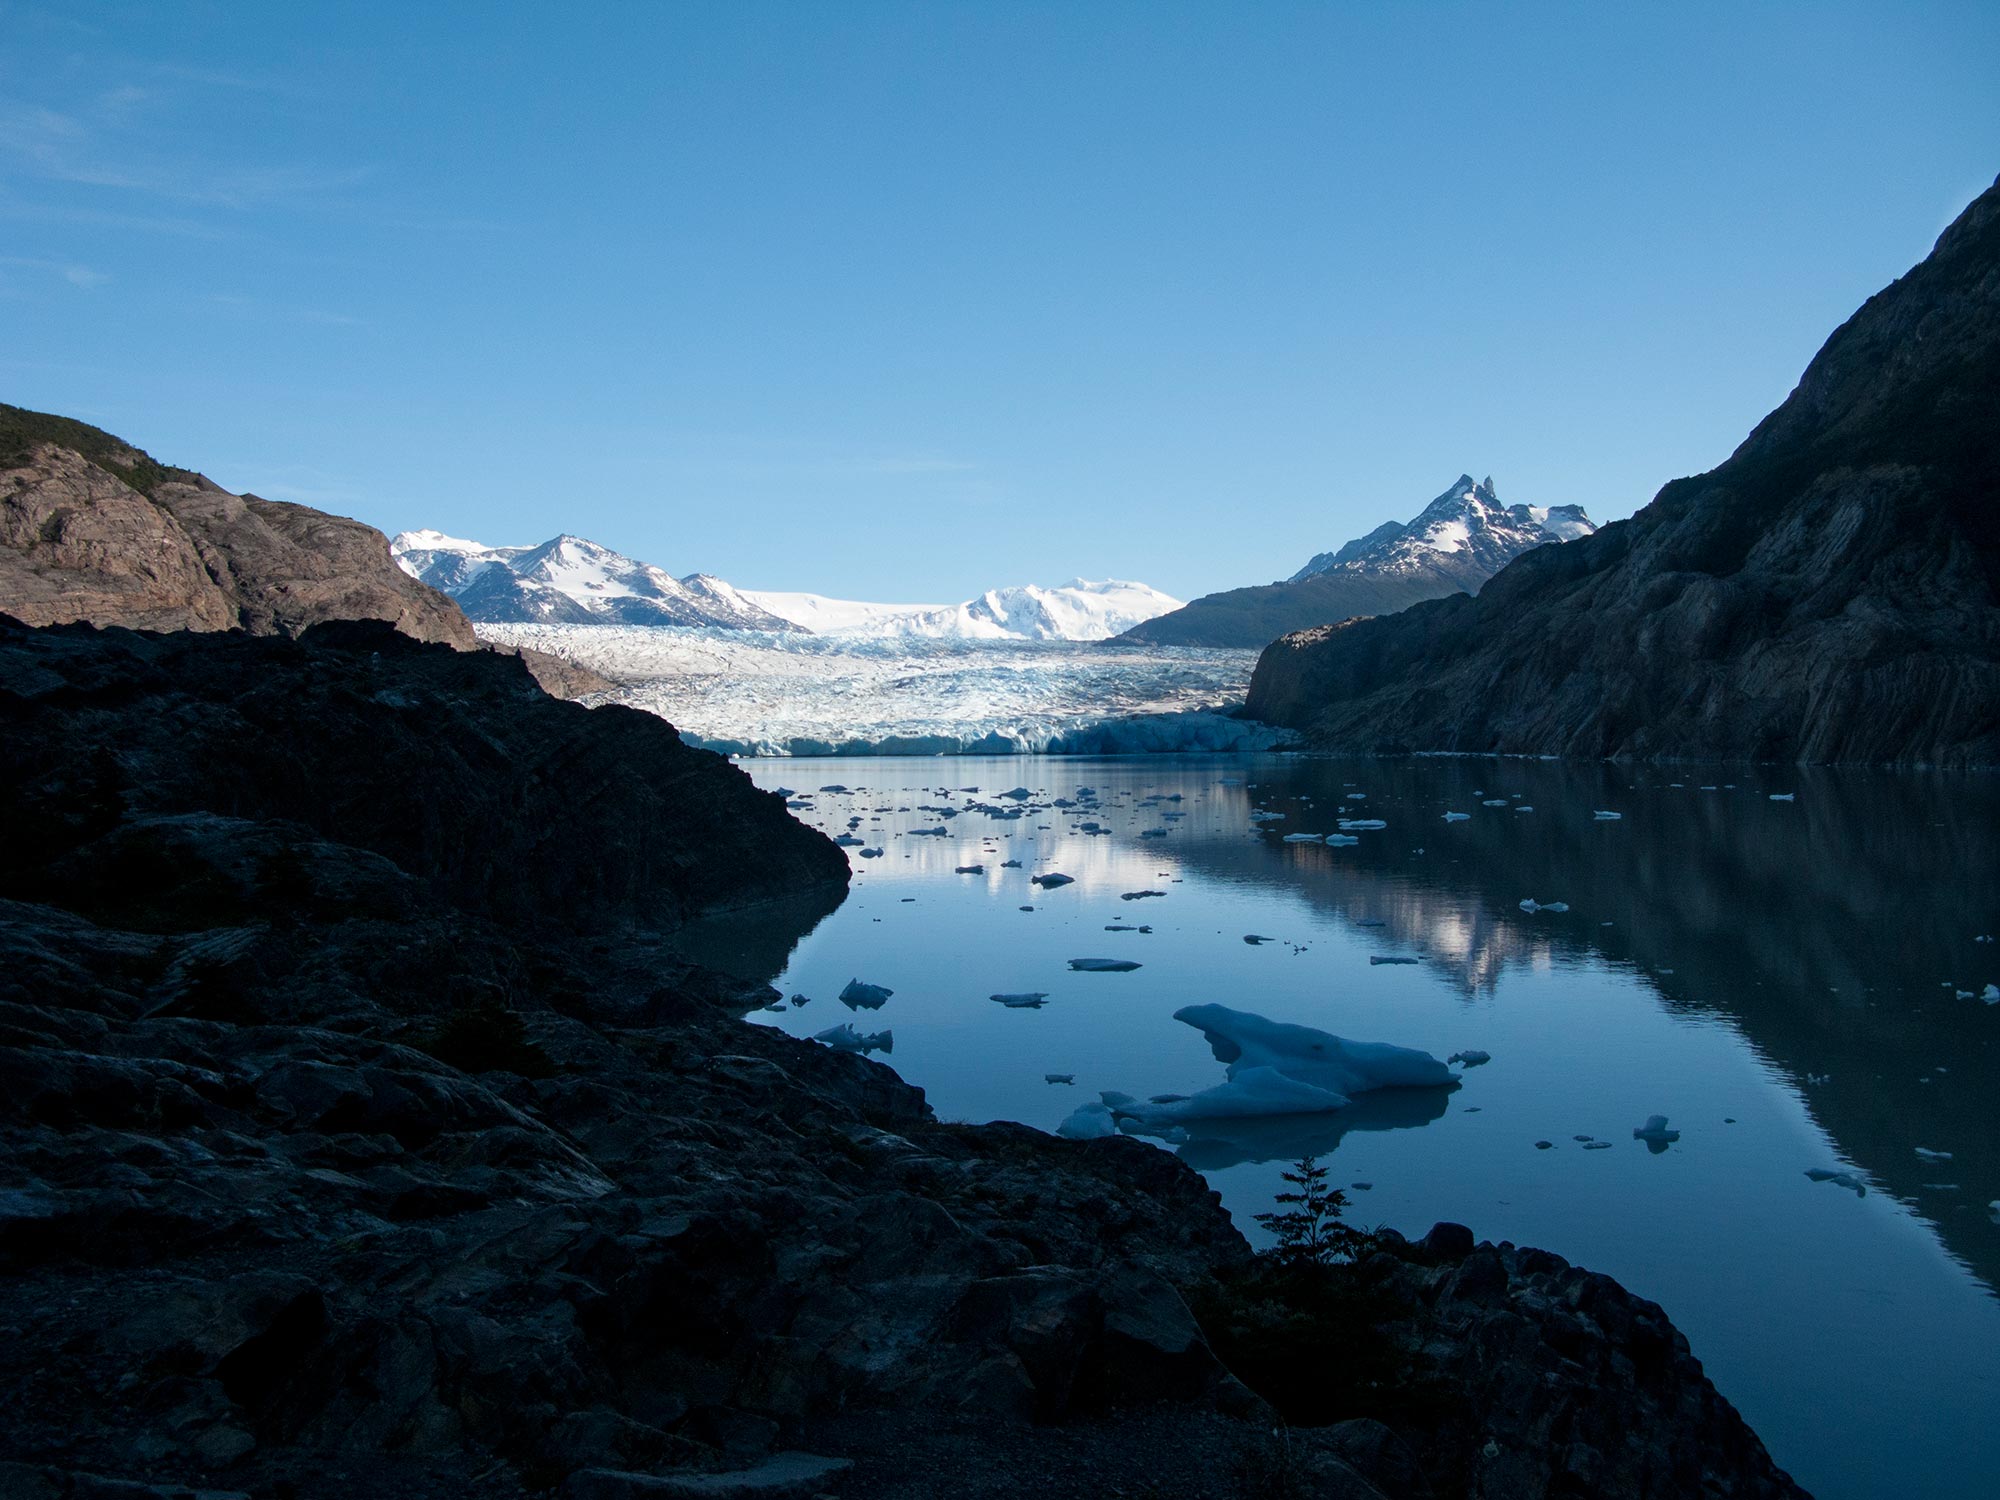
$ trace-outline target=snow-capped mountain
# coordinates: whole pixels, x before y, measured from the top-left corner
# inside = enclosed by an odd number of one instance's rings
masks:
[[[391,543],[391,552],[406,572],[456,599],[467,616],[476,623],[612,623],[642,625],[710,626],[731,629],[795,631],[802,627],[760,607],[725,581],[697,573],[681,578],[587,540],[565,534],[533,547],[491,547],[429,530],[402,532]]]
[[[1333,552],[1317,554],[1291,578],[1292,582],[1342,571],[1358,574],[1460,573],[1477,572],[1481,582],[1522,552],[1551,540],[1566,541],[1596,530],[1580,506],[1539,507],[1526,505],[1502,506],[1490,477],[1477,483],[1468,475],[1463,475],[1409,523],[1389,522]]]
[[[1357,616],[1394,613],[1424,600],[1477,590],[1518,555],[1532,548],[1589,534],[1596,529],[1580,506],[1501,505],[1490,478],[1479,482],[1464,474],[1409,522],[1390,521],[1332,551],[1318,554],[1288,580],[1212,594],[1127,632],[1128,638],[1149,643],[1222,647],[1259,647],[1284,634]]]
[[[834,599],[811,594],[744,591],[743,596],[756,606],[817,633],[860,638],[922,638],[973,641],[989,640],[1088,641],[1107,639],[1149,619],[1181,607],[1181,601],[1141,583],[1117,580],[1095,581],[1077,579],[1055,588],[1029,585],[989,590],[973,600],[954,605],[878,604]]]

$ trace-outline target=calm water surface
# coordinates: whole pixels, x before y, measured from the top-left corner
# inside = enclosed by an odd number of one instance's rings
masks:
[[[885,851],[855,863],[852,895],[787,952],[716,928],[696,939],[702,956],[810,997],[810,1004],[756,1018],[806,1036],[843,1021],[895,1034],[889,1062],[949,1119],[1012,1119],[1049,1129],[1099,1091],[1194,1093],[1224,1077],[1199,1034],[1170,1018],[1177,1006],[1212,1001],[1364,1040],[1492,1055],[1453,1091],[1376,1097],[1338,1115],[1200,1128],[1177,1151],[1207,1176],[1249,1234],[1289,1159],[1317,1150],[1350,1189],[1352,1220],[1418,1233],[1449,1217],[1487,1238],[1548,1247],[1664,1304],[1715,1380],[1795,1477],[1821,1497],[2000,1493],[2000,1267],[1997,1006],[1976,997],[1999,973],[2000,877],[2000,783],[1994,779],[1735,768],[1582,767],[1510,760],[1351,761],[1276,757],[746,761],[759,785],[799,789],[799,817]],[[1340,816],[1384,819],[1351,847],[1284,843],[1285,833],[1331,833]],[[896,992],[880,1011],[849,1012],[835,997],[856,976]],[[1656,1112],[1682,1135],[1657,1153],[1631,1134]],[[1137,959],[1131,973],[1072,973],[1074,957]],[[1008,1010],[988,995],[1046,990],[1042,1010]],[[1851,1170],[1867,1193],[1806,1177],[1812,1167]],[[1051,870],[1076,883],[1046,892],[1028,878]],[[1564,913],[1523,912],[1522,899],[1569,903]]]

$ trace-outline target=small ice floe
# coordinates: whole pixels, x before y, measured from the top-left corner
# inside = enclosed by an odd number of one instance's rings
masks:
[[[1150,898],[1163,898],[1166,893],[1151,889],[1122,893],[1120,899],[1124,901],[1133,901]]]
[[[1292,833],[1284,836],[1283,841],[1289,844],[1317,843],[1323,841],[1325,835],[1310,833]]]
[[[838,999],[852,1009],[880,1009],[894,992],[890,989],[852,978],[838,995]]]
[[[1611,1149],[1612,1143],[1607,1141],[1599,1140],[1594,1138],[1584,1142],[1582,1149],[1589,1151]]]
[[[1919,1146],[1914,1148],[1915,1154],[1920,1158],[1927,1161],[1939,1162],[1953,1160],[1952,1152],[1934,1150]]]
[[[1843,1169],[1817,1168],[1806,1170],[1805,1175],[1814,1182],[1830,1182],[1852,1191],[1859,1197],[1866,1197],[1867,1186],[1864,1180],[1855,1172]]]
[[[1962,1190],[1962,1184],[1939,1182],[1919,1184],[1922,1190],[1944,1192],[1954,1192]]]
[[[850,1024],[844,1023],[816,1034],[813,1039],[835,1050],[863,1054],[874,1052],[893,1053],[893,1032],[886,1029],[877,1033],[860,1033]]]
[[[862,847],[867,841],[844,832],[835,837],[834,841],[837,846],[845,848],[855,848]]]
[[[1057,873],[1051,873],[1032,876],[1029,883],[1051,890],[1074,882],[1073,877]]]
[[[1973,941],[1976,943],[1987,944],[1991,944],[1995,942],[1994,936],[1989,934],[1976,935]]]
[[[1768,800],[1775,802],[1785,802],[1789,803],[1795,800],[1795,793],[1773,793],[1769,795]]]
[[[1135,961],[1104,958],[1075,958],[1068,961],[1072,971],[1097,973],[1128,972],[1141,968],[1141,964]]]
[[[793,1009],[801,1008],[810,1003],[810,997],[803,993],[794,993],[788,997],[789,1002]]]
[[[1107,1138],[1118,1134],[1117,1122],[1109,1106],[1101,1101],[1078,1106],[1057,1128],[1057,1135],[1074,1140],[1086,1140]]]
[[[1466,821],[1472,816],[1468,813],[1448,811],[1443,814],[1443,821],[1449,822]]]
[[[1254,934],[1247,934],[1242,937],[1245,944],[1256,946],[1271,942],[1277,941],[1277,939],[1262,935]]]
[[[2000,1004],[2000,984],[1988,983],[1981,993],[1981,999],[1988,1005]]]
[[[1541,1139],[1534,1142],[1534,1148],[1538,1150],[1546,1150],[1553,1149],[1553,1142],[1545,1139]]]
[[[1103,930],[1111,932],[1124,932],[1141,930],[1136,926],[1131,924],[1106,924]]]
[[[882,858],[885,851],[879,847],[865,847],[860,850],[860,857],[867,859]]]
[[[1468,1068],[1485,1065],[1491,1061],[1490,1053],[1480,1049],[1467,1049],[1449,1055],[1447,1064],[1460,1064]]]
[[[1830,1081],[1831,1075],[1807,1073],[1804,1080],[1807,1084],[1813,1086],[1822,1085]]]
[[[1371,1191],[1374,1185],[1372,1182],[1364,1181],[1358,1181],[1350,1183],[1350,1188],[1354,1190],[1365,1191]]]
[[[1032,905],[1021,905],[1018,909],[1023,912],[1033,912],[1036,908]]]
[[[978,864],[955,867],[955,873],[963,875],[980,875],[985,873],[985,866]]]
[[[1482,803],[1483,806],[1492,807],[1503,807],[1508,805],[1507,799],[1501,798],[1495,799],[1485,799]]]
[[[1018,860],[1008,860],[1002,862],[1000,868],[1007,869],[1017,869],[1022,867],[1022,862]]]
[[[1416,957],[1396,955],[1370,955],[1369,960],[1370,965],[1415,965],[1421,961]]]
[[[1251,811],[1249,815],[1251,821],[1255,822],[1278,821],[1285,819],[1286,814],[1282,812],[1258,809]]]
[[[1325,836],[1325,843],[1329,846],[1354,846],[1360,843],[1358,836],[1340,833],[1332,833]]]
[[[1366,800],[1368,795],[1364,792],[1358,791],[1349,791],[1344,794],[1343,800]]]
[[[1680,1139],[1681,1131],[1668,1128],[1667,1116],[1653,1115],[1647,1118],[1643,1125],[1633,1130],[1633,1138],[1644,1142],[1652,1153],[1658,1154],[1664,1151],[1668,1145]]]
[[[1595,810],[1592,815],[1595,820],[1608,821],[1622,820],[1622,813],[1614,811],[1600,810]]]
[[[1027,801],[1032,794],[1024,787],[1019,787],[996,794],[1001,798],[1021,802]]]
[[[1535,810],[1533,806],[1529,805],[1517,805],[1513,810],[1518,813],[1531,813]]]
[[[1052,1085],[1075,1085],[1075,1075],[1066,1073],[1045,1073],[1045,1083]]]
[[[1527,898],[1517,904],[1522,911],[1531,915],[1540,912],[1566,913],[1570,909],[1568,903],[1559,901],[1546,903],[1538,902],[1532,898]]]
[[[990,1000],[1009,1008],[1019,1009],[1040,1008],[1048,998],[1047,992],[1020,992],[1018,993],[996,993],[989,996]]]
[[[1385,829],[1388,825],[1384,819],[1339,819],[1337,826],[1344,831],[1378,830]]]
[[[1164,827],[1159,827],[1150,829],[1142,830],[1139,836],[1143,838],[1165,838],[1168,834],[1169,830]]]
[[[935,837],[942,838],[949,837],[949,831],[943,827],[919,829],[908,830],[911,837]]]

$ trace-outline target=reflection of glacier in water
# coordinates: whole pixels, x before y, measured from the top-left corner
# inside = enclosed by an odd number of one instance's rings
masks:
[[[2000,975],[2000,906],[2000,783],[1988,778],[1469,760],[1349,761],[1286,757],[1015,758],[745,763],[761,786],[790,785],[802,819],[856,837],[853,893],[788,952],[766,951],[756,972],[811,1000],[754,1018],[807,1037],[851,1017],[835,997],[855,977],[895,992],[867,1026],[895,1029],[893,1064],[947,1119],[1015,1119],[1048,1130],[1100,1093],[1193,1094],[1217,1082],[1217,1058],[1173,1011],[1213,1002],[1353,1038],[1490,1058],[1442,1100],[1378,1091],[1324,1116],[1191,1125],[1180,1151],[1253,1235],[1287,1161],[1314,1150],[1351,1194],[1350,1219],[1420,1234],[1439,1217],[1570,1257],[1664,1303],[1713,1377],[1791,1471],[1825,1500],[1893,1493],[1983,1497],[2000,1455],[1989,1412],[2000,1397],[2000,1234],[1984,1208],[2000,1191],[1991,1099],[2000,1095],[2000,1009],[1978,998]],[[1355,845],[1283,842],[1365,820]],[[1632,1133],[1657,1114],[1680,1136],[1658,1150]],[[1073,972],[1079,954],[1134,961],[1128,973]],[[1038,1009],[993,1004],[994,994],[1045,993]],[[1806,1171],[1847,1173],[1866,1196]]]
[[[580,662],[621,685],[608,699],[653,712],[673,722],[689,742],[732,754],[767,756],[1002,754],[1029,752],[1084,754],[1267,749],[1280,742],[1278,733],[1228,714],[1243,700],[1256,652],[1124,645],[1117,642],[977,642],[899,638],[879,640],[692,628],[481,624],[481,638],[547,651]]]

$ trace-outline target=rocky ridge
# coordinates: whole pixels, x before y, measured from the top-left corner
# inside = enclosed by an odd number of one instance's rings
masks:
[[[454,602],[395,567],[385,537],[371,527],[304,506],[230,493],[198,473],[161,464],[143,451],[86,423],[0,404],[0,610],[32,625],[86,622],[151,630],[241,631],[291,636],[326,620],[380,619],[416,639],[443,642],[461,650],[480,648],[470,623]],[[567,698],[612,686],[590,671],[540,653],[516,651],[548,691]]]
[[[1210,594],[1126,632],[1126,639],[1169,645],[1260,648],[1282,634],[1352,617],[1392,613],[1424,600],[1475,592],[1507,563],[1533,548],[1590,534],[1595,528],[1580,506],[1539,507],[1501,504],[1490,478],[1478,482],[1463,474],[1408,523],[1390,521],[1334,551],[1317,554],[1289,580]]]
[[[1364,1411],[1274,1440],[1270,1408],[1227,1369],[1187,1300],[1246,1272],[1250,1252],[1202,1180],[1169,1154],[1127,1138],[1068,1143],[1016,1125],[945,1125],[887,1068],[736,1019],[776,995],[687,966],[657,930],[696,908],[838,889],[845,861],[734,770],[643,714],[554,703],[512,661],[415,642],[380,623],[318,626],[293,639],[4,624],[0,633],[0,1095],[0,1494],[85,1500],[376,1494],[629,1500],[661,1495],[1102,1493],[1114,1473],[1166,1495],[1511,1496],[1608,1493],[1796,1496],[1654,1306],[1560,1262],[1442,1228],[1415,1246],[1384,1235],[1352,1272],[1384,1306],[1395,1360],[1453,1397],[1390,1428]],[[937,1432],[972,1435],[940,1464]]]
[[[1981,767],[2000,763],[2000,513],[1991,496],[2000,461],[2000,184],[1975,199],[1921,265],[1864,304],[1812,360],[1794,393],[1715,471],[1669,484],[1637,515],[1573,542],[1524,554],[1472,596],[1421,604],[1393,616],[1325,625],[1268,646],[1249,688],[1248,714],[1305,733],[1317,746],[1362,751],[1421,750]]]

